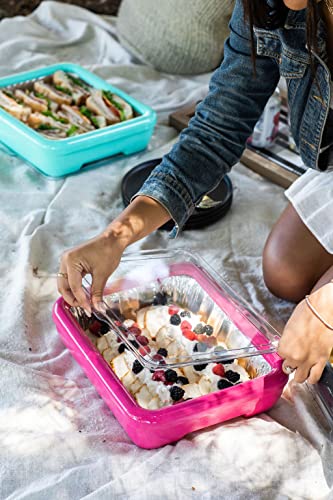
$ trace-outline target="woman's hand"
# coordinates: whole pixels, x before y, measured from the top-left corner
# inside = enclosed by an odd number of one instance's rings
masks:
[[[304,300],[298,304],[286,325],[282,336],[279,343],[278,353],[284,360],[284,367],[296,368],[294,380],[301,383],[307,380],[312,384],[316,383],[320,378],[333,348],[333,331],[326,327],[315,315],[310,309]],[[333,283],[328,283],[315,292],[310,295],[310,299],[311,303],[318,312],[329,324],[333,324]]]
[[[82,287],[82,277],[87,274],[92,274],[91,301],[93,308],[98,309],[98,304],[102,299],[104,287],[109,277],[117,267],[124,249],[120,242],[103,234],[66,252],[62,256],[60,264],[60,273],[65,275],[58,277],[58,290],[63,296],[67,303],[73,306],[81,306],[91,315],[91,305]]]
[[[58,280],[58,289],[66,301],[72,306],[82,306],[90,315],[92,302],[94,308],[98,309],[98,304],[102,299],[105,285],[109,277],[117,267],[123,253],[127,246],[147,235],[165,223],[170,219],[170,215],[166,208],[153,199],[145,196],[138,196],[109,226],[102,234],[64,253],[61,259]],[[91,304],[82,287],[82,277],[87,274],[92,274]]]

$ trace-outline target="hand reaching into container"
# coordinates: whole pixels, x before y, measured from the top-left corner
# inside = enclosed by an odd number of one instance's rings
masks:
[[[289,374],[295,371],[294,381],[301,383],[307,380],[312,384],[316,383],[320,379],[326,363],[329,359],[333,348],[333,332],[325,323],[329,326],[333,324],[333,317],[331,304],[333,303],[333,283],[328,283],[319,289],[297,305],[285,328],[279,344],[278,352],[284,360],[283,365],[283,370]]]
[[[138,196],[108,227],[102,234],[86,242],[67,251],[62,255],[58,277],[58,289],[68,304],[84,308],[87,313],[91,315],[91,305],[98,310],[98,305],[102,298],[105,285],[109,277],[117,267],[123,253],[127,246],[144,237],[165,223],[170,219],[170,215],[162,205],[151,198],[144,196]],[[91,303],[82,288],[82,278],[87,274],[92,274]]]

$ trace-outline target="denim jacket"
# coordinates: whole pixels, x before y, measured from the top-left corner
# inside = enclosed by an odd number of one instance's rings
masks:
[[[281,76],[286,78],[290,113],[291,130],[304,164],[310,168],[325,170],[320,151],[329,110],[331,74],[326,64],[327,59],[324,23],[320,19],[318,27],[318,51],[312,55],[317,61],[315,80],[311,72],[309,52],[306,43],[306,9],[299,11],[289,11],[284,26],[274,30],[254,28],[254,39],[256,50],[256,78],[254,74],[251,56],[250,27],[244,21],[242,2],[237,0],[230,24],[230,35],[225,44],[223,61],[220,67],[213,73],[206,98],[197,106],[195,115],[180,136],[178,141],[155,169],[136,195],[146,195],[156,200],[165,207],[176,224],[171,236],[176,236],[202,197],[216,186],[222,178],[241,157],[247,141],[269,98],[273,93]]]

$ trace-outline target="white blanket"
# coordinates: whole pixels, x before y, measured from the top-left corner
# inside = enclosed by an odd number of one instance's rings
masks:
[[[82,9],[54,2],[43,2],[37,11],[28,18],[4,19],[0,25],[0,76],[64,60],[80,63],[159,111],[159,121],[148,151],[63,180],[48,180],[16,157],[0,152],[0,304],[0,372],[1,376],[0,419],[0,499],[100,499],[258,499],[320,499],[332,497],[333,461],[332,444],[325,422],[305,386],[291,386],[282,400],[268,413],[249,419],[240,418],[190,435],[173,445],[150,451],[139,449],[129,439],[82,371],[61,342],[51,318],[51,308],[57,297],[55,280],[46,274],[57,272],[59,257],[64,250],[99,232],[123,208],[119,190],[122,176],[139,161],[160,156],[169,149],[177,133],[167,125],[168,113],[203,96],[207,90],[208,75],[190,78],[161,74],[149,68],[136,64],[117,42],[113,19],[98,16]],[[231,174],[235,189],[233,208],[225,219],[202,231],[183,232],[175,241],[169,240],[166,233],[158,232],[135,244],[136,248],[186,248],[198,252],[227,277],[228,281],[260,312],[281,326],[291,310],[291,305],[276,299],[265,289],[261,271],[261,255],[265,238],[286,202],[282,190],[238,165]]]

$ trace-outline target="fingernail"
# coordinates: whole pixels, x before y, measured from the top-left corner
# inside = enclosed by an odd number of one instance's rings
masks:
[[[100,313],[106,314],[106,307],[104,303],[102,302],[98,302],[96,305],[96,307],[97,311],[102,312]]]
[[[84,309],[86,315],[90,318],[91,316],[91,312],[86,309]]]

